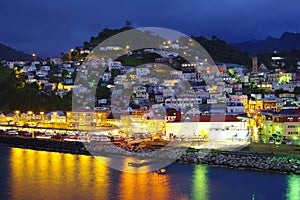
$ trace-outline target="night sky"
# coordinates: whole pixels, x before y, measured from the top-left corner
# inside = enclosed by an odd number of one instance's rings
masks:
[[[29,0],[7,0],[1,1],[0,12],[0,43],[7,45],[19,50],[29,53],[35,53],[43,57],[58,57],[62,51],[67,51],[76,46],[80,46],[92,36],[96,35],[104,28],[119,28],[123,26],[126,20],[132,21],[133,27],[145,27],[150,26],[168,28],[181,32],[187,35],[192,35],[196,36],[201,35],[209,37],[216,34],[219,38],[231,43],[254,39],[263,39],[268,36],[279,37],[284,31],[295,32],[300,32],[300,0],[185,0],[174,0],[170,1],[164,0],[80,0],[53,0],[49,1]]]

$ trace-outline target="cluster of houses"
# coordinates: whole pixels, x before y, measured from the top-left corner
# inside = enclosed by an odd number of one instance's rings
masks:
[[[224,138],[235,138],[248,139],[251,135],[254,140],[259,139],[259,135],[263,134],[267,138],[271,137],[274,133],[294,139],[298,139],[300,114],[298,106],[300,102],[300,95],[293,91],[300,87],[300,62],[298,62],[298,69],[293,73],[283,71],[283,57],[272,57],[272,70],[267,69],[262,63],[259,67],[257,58],[253,57],[251,70],[241,65],[227,64],[211,65],[204,59],[200,59],[196,62],[178,62],[178,54],[159,49],[145,49],[144,53],[158,53],[161,57],[155,59],[154,63],[141,65],[137,67],[129,66],[123,66],[120,61],[115,61],[110,58],[94,58],[83,63],[77,62],[63,62],[56,60],[51,60],[58,70],[53,71],[47,62],[34,61],[29,64],[13,62],[7,62],[8,66],[13,69],[17,68],[26,78],[27,83],[37,82],[39,85],[43,84],[43,91],[50,86],[56,89],[56,94],[62,97],[68,92],[72,90],[76,97],[76,103],[81,106],[75,111],[67,112],[61,121],[77,125],[102,125],[108,123],[122,127],[128,131],[140,132],[144,131],[163,132],[168,135],[208,135],[207,137],[216,138],[218,132],[223,134]],[[109,88],[112,96],[95,100],[95,90],[97,86]],[[85,84],[75,85],[73,73],[78,73],[76,78],[83,80]],[[251,93],[256,89],[263,89],[264,93]],[[54,84],[50,75],[59,79]],[[103,52],[111,49],[102,49]]]

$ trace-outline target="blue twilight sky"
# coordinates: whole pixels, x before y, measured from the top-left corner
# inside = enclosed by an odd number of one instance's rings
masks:
[[[188,35],[199,35],[208,36],[217,35],[219,38],[231,43],[253,39],[263,39],[267,36],[279,37],[284,31],[296,32],[300,32],[300,0],[171,0],[153,0],[149,1],[145,0],[48,0],[5,0],[0,2],[0,43],[8,45],[16,49],[29,53],[35,53],[43,57],[52,57],[59,56],[61,51],[67,51],[76,46],[80,46],[92,36],[96,35],[104,28],[118,28],[123,26],[126,20],[131,20],[134,27],[141,27],[152,26],[173,29]]]

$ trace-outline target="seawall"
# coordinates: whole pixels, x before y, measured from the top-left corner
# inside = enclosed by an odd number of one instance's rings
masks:
[[[189,152],[180,156],[177,162],[185,163],[200,164],[204,164],[218,166],[223,166],[232,168],[236,168],[254,170],[271,172],[292,174],[296,174],[300,175],[300,160],[296,158],[285,156],[279,156],[259,154],[248,154],[236,152],[210,152],[206,153],[198,152]]]
[[[154,150],[144,149],[139,152],[132,151],[122,148],[116,146],[110,142],[106,143],[97,142],[82,144],[84,143],[73,141],[63,141],[48,139],[40,139],[16,137],[0,136],[0,144],[6,144],[11,146],[32,149],[41,150],[62,152],[75,154],[94,155],[106,155],[111,154],[124,156],[137,157],[144,159],[171,160],[182,163],[199,164],[204,164],[216,166],[221,166],[233,168],[255,170],[279,173],[296,174],[300,175],[300,159],[287,156],[279,156],[260,154],[252,154],[237,152],[217,152],[205,150],[190,152],[186,152],[186,149],[172,148],[165,148],[158,150],[160,151]]]

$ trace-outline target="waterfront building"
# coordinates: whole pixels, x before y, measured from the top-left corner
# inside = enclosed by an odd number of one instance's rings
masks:
[[[225,115],[206,115],[200,116],[191,117],[190,121],[178,122],[166,122],[166,135],[169,136],[169,135],[181,138],[182,137],[186,137],[190,138],[197,137],[204,137],[211,141],[218,140],[239,140],[248,141],[251,135],[249,129],[248,129],[246,120],[241,119],[237,116]]]
[[[67,121],[66,116],[63,111],[54,111],[52,112],[46,113],[45,116],[45,122],[54,123],[65,123]],[[30,118],[31,119],[33,114],[29,112],[28,111],[28,115]]]
[[[100,111],[95,112],[94,110],[88,109],[77,109],[79,110],[75,110],[67,112],[67,122],[74,125],[78,125],[91,126],[89,125],[96,126],[100,126],[104,124],[106,124],[107,115],[106,112],[98,112]]]

